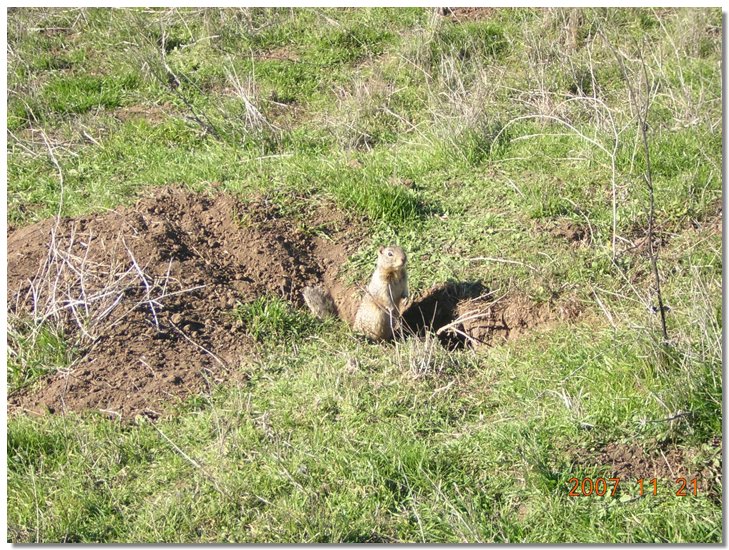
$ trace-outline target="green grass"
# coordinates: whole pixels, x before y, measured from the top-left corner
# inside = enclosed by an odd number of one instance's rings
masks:
[[[370,274],[375,250],[382,244],[397,243],[407,249],[412,296],[446,281],[479,281],[498,293],[527,295],[535,303],[560,309],[569,299],[580,305],[581,317],[572,324],[552,322],[500,347],[451,353],[415,339],[384,345],[364,344],[340,321],[321,322],[281,298],[262,296],[229,312],[259,344],[231,380],[172,409],[157,422],[115,423],[92,412],[65,416],[12,416],[8,422],[8,539],[13,542],[362,542],[366,541],[487,542],[720,542],[722,512],[720,483],[697,497],[678,498],[667,493],[637,500],[629,483],[617,498],[567,497],[569,477],[608,475],[608,467],[577,463],[576,452],[614,443],[677,447],[697,465],[719,466],[711,440],[721,434],[722,239],[714,228],[721,220],[721,12],[717,9],[586,9],[579,12],[572,48],[569,9],[496,9],[483,19],[440,19],[424,8],[63,9],[21,8],[8,13],[8,222],[21,227],[55,215],[76,216],[131,203],[152,187],[175,184],[201,191],[220,189],[245,199],[265,194],[294,217],[326,202],[351,213],[364,237],[342,268],[347,282],[361,285]],[[642,55],[653,86],[648,123],[661,272],[670,343],[661,343],[649,258],[632,247],[645,232],[648,202],[644,152],[620,66],[604,38],[623,52],[630,81],[642,91]],[[9,332],[7,385],[11,392],[70,366],[80,352],[59,329],[20,323]],[[590,237],[572,244],[553,230],[568,221]],[[179,80],[173,88],[165,63]]]
[[[243,388],[222,388],[206,399],[204,408],[158,424],[126,427],[77,417],[35,419],[21,418],[10,425],[8,450],[11,486],[10,525],[28,538],[37,526],[46,540],[257,541],[318,541],[408,540],[473,541],[702,540],[716,538],[722,510],[704,495],[681,500],[666,495],[635,501],[567,497],[567,478],[601,472],[572,466],[571,451],[594,442],[663,436],[664,425],[641,425],[640,417],[663,416],[663,404],[678,393],[676,380],[656,378],[638,357],[647,349],[627,333],[615,336],[608,330],[595,335],[591,326],[540,336],[509,351],[497,348],[482,356],[436,352],[430,375],[415,379],[406,363],[384,359],[375,346],[347,346],[357,366],[347,368],[345,358],[321,351],[337,344],[334,337],[325,335],[325,347],[313,339],[292,352],[273,351],[249,369],[251,378]],[[578,367],[582,369],[562,385],[575,405],[570,411],[550,390]],[[34,497],[47,504],[39,526],[33,511]],[[184,459],[156,430],[162,432],[200,467]],[[409,341],[401,351],[406,358],[416,344]],[[645,516],[653,518],[650,533],[641,524]],[[578,342],[583,348],[580,356],[570,352]],[[573,522],[571,528],[556,519],[566,516]],[[595,425],[589,432],[579,427],[583,421]],[[594,344],[584,348],[587,335],[592,333]],[[74,435],[68,439],[56,436],[66,430]],[[35,478],[37,496],[31,483],[14,484]],[[656,398],[647,398],[645,387],[650,387]],[[451,380],[455,381],[446,392],[440,391]],[[701,513],[701,523],[689,519]],[[547,345],[547,356],[537,350]]]
[[[72,113],[83,113],[95,107],[113,108],[121,106],[123,92],[133,89],[136,83],[135,76],[116,78],[85,76],[80,76],[72,78],[64,77],[52,80],[41,90],[42,100],[47,104],[49,109],[55,113],[67,114]]]
[[[234,318],[242,324],[249,335],[261,342],[272,341],[270,342],[284,343],[287,338],[295,338],[315,331],[319,324],[312,316],[295,309],[286,301],[277,297],[263,296],[248,303],[238,303],[234,310]]]
[[[77,354],[75,349],[68,344],[62,329],[49,323],[37,325],[28,319],[15,319],[9,327],[8,332],[8,344],[10,351],[7,363],[7,386],[9,392],[31,385],[45,375],[52,374],[65,367],[69,367]]]
[[[498,25],[470,22],[460,24],[444,23],[437,31],[430,45],[430,59],[437,63],[443,56],[454,55],[463,60],[467,60],[472,57],[493,56],[506,51],[507,45],[502,30]]]

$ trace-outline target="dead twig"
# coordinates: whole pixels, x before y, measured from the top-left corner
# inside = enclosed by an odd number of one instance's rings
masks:
[[[638,124],[644,150],[646,166],[645,167],[644,178],[649,195],[647,236],[648,242],[650,264],[654,279],[655,290],[664,344],[668,342],[668,337],[664,303],[661,288],[661,282],[657,264],[657,252],[654,247],[655,201],[648,136],[648,124],[647,119],[650,106],[650,99],[653,87],[650,81],[646,65],[641,51],[639,51],[645,93],[641,106],[640,101],[641,97],[633,85],[624,63],[624,55],[615,48],[606,37],[605,40],[612,51],[618,62],[622,76],[628,88],[630,101],[635,108],[637,114]]]

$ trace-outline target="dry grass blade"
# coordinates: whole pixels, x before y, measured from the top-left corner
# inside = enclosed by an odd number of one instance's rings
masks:
[[[255,95],[254,88],[254,77],[249,77],[246,87],[243,85],[232,63],[231,62],[229,71],[227,71],[227,77],[228,81],[235,91],[236,95],[244,105],[245,111],[245,127],[250,130],[260,131],[265,129],[274,130],[278,130],[278,128],[271,124],[255,105],[254,102]]]
[[[407,366],[407,370],[414,379],[417,379],[440,374],[444,369],[449,358],[448,358],[435,334],[428,330],[423,337],[413,337],[404,345],[405,349],[405,353],[402,352],[403,345],[397,343],[398,361],[404,371]]]

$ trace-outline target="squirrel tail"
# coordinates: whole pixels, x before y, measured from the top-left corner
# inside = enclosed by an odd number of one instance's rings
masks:
[[[337,316],[337,309],[330,292],[321,286],[315,287],[307,287],[303,290],[302,294],[305,302],[314,315],[323,319],[332,316]]]

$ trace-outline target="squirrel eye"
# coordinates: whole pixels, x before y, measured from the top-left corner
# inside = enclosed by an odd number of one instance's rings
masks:
[[[388,251],[388,256],[392,257],[393,255],[392,251]]]

